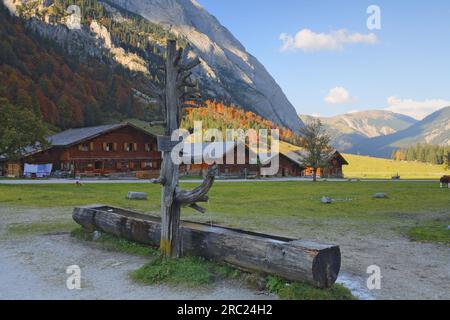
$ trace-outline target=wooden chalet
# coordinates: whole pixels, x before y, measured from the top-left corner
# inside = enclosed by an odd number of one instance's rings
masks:
[[[280,141],[279,145],[280,157],[280,169],[279,176],[291,176],[312,177],[313,172],[312,168],[305,168],[302,164],[302,159],[307,151],[301,147],[293,145],[283,141]],[[343,178],[343,166],[349,164],[339,151],[333,149],[330,153],[328,159],[328,166],[325,168],[319,168],[317,174],[318,177],[327,178]]]
[[[195,143],[186,142],[183,149],[183,159],[184,163],[180,166],[180,175],[201,176],[206,173],[210,164],[214,163],[218,163],[218,176],[223,177],[241,177],[258,176],[260,168],[255,152],[253,154],[247,146],[241,146],[245,151],[245,158],[238,160],[238,143],[229,141],[225,142]]]
[[[279,156],[279,168],[278,173],[274,176],[281,177],[312,177],[312,168],[305,168],[302,164],[302,157],[305,151],[303,148],[281,141],[279,142],[279,154],[261,154],[245,145],[245,163],[238,164],[237,157],[237,144],[233,142],[191,143],[186,143],[183,151],[187,160],[191,159],[190,164],[180,166],[180,175],[202,176],[207,171],[209,164],[202,160],[202,155],[206,155],[210,163],[214,162],[219,163],[219,176],[227,177],[236,177],[261,176],[261,167],[268,166],[273,157]],[[329,164],[327,168],[319,169],[317,176],[324,178],[343,178],[343,172],[342,167],[349,164],[337,150],[333,150],[329,156]],[[206,147],[210,150],[214,149],[217,154],[212,155],[207,151],[205,152]],[[227,159],[232,159],[234,155],[234,160],[232,164],[227,163]],[[194,164],[194,159],[198,161]]]
[[[20,176],[25,164],[52,164],[55,175],[72,176],[87,176],[85,177],[116,175],[128,175],[132,173],[137,176],[147,177],[159,175],[161,164],[161,154],[157,150],[157,142],[156,135],[141,127],[128,123],[115,124],[67,130],[49,137],[48,140],[51,146],[47,149],[43,150],[32,151],[22,157],[19,162],[9,162],[4,159],[3,164],[3,174],[7,176]]]
[[[159,128],[151,127],[141,122],[128,122],[124,123],[67,130],[49,137],[50,149],[31,151],[22,157],[20,161],[10,162],[5,159],[0,158],[0,175],[17,177],[22,176],[25,164],[41,165],[46,164],[52,164],[52,175],[58,177],[134,176],[141,178],[158,177],[162,161],[162,157],[157,145],[157,135],[163,133]],[[186,162],[180,166],[180,175],[201,176],[206,173],[209,165],[202,158],[207,148],[206,154],[210,161],[219,163],[219,176],[226,177],[256,177],[261,175],[261,168],[269,164],[270,158],[244,146],[245,152],[245,161],[237,162],[238,146],[236,142],[225,142],[195,143],[188,139],[183,150],[183,158]],[[281,177],[312,177],[312,169],[302,167],[301,157],[305,151],[300,147],[281,141],[279,147],[279,170],[276,176]],[[348,164],[339,152],[334,150],[330,155],[328,168],[318,169],[318,177],[343,178],[342,166]]]

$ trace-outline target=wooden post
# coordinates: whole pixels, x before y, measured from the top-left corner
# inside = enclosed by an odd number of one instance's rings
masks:
[[[179,229],[180,217],[180,205],[173,201],[176,187],[178,183],[179,167],[173,163],[170,155],[172,150],[163,151],[163,160],[161,174],[165,181],[162,192],[161,209],[162,226],[160,247],[162,256],[178,258],[181,254],[181,249]],[[165,68],[166,77],[165,82],[165,95],[166,127],[165,136],[171,136],[172,132],[179,128],[179,114],[180,110],[177,100],[177,95],[176,80],[178,72],[174,64],[176,53],[176,41],[168,41],[167,48],[167,56]]]
[[[150,87],[154,93],[154,97],[159,100],[164,110],[165,123],[166,127],[165,133],[165,137],[159,137],[158,149],[162,152],[163,159],[160,178],[153,180],[154,183],[159,183],[163,185],[161,200],[161,237],[160,246],[161,254],[167,258],[179,258],[182,254],[182,247],[180,231],[180,218],[181,206],[188,206],[204,213],[204,209],[197,205],[196,202],[207,200],[206,194],[209,190],[214,180],[214,174],[210,173],[203,184],[197,188],[191,191],[184,191],[178,190],[179,172],[179,166],[173,163],[171,157],[172,145],[169,143],[161,143],[169,141],[173,132],[179,128],[182,114],[182,108],[185,101],[198,99],[199,97],[195,84],[189,81],[191,74],[190,70],[201,63],[198,58],[186,63],[182,63],[183,53],[183,48],[176,49],[176,41],[170,39],[167,43],[166,60],[164,68],[165,74],[164,89],[161,89],[150,82]]]

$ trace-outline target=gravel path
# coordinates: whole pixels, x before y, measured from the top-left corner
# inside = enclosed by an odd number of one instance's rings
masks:
[[[367,234],[362,238],[351,241],[351,237],[341,237],[339,243],[341,247],[343,264],[342,268],[351,279],[358,279],[365,282],[369,274],[366,273],[368,265],[376,265],[380,267],[382,277],[380,290],[374,290],[369,293],[365,290],[361,290],[362,294],[368,294],[376,299],[450,299],[450,250],[448,246],[413,242],[398,236],[394,236],[387,239],[381,239]]]
[[[70,221],[70,209],[16,209],[0,207],[0,299],[245,299],[273,299],[273,296],[255,292],[234,281],[228,281],[217,283],[210,287],[195,290],[166,286],[145,286],[133,283],[127,274],[145,264],[146,259],[122,253],[112,252],[101,249],[93,243],[85,242],[72,238],[67,233],[46,235],[12,236],[6,233],[7,226],[12,223],[21,223],[53,219]],[[361,299],[450,299],[450,251],[448,246],[432,244],[415,243],[393,233],[385,232],[383,236],[372,234],[358,234],[350,232],[327,232],[307,233],[306,225],[304,233],[300,228],[298,232],[318,241],[338,243],[341,247],[342,255],[342,266],[339,281],[347,286]],[[68,276],[65,272],[67,267],[74,264],[81,266],[82,278],[82,290],[70,290],[66,289],[66,280]],[[368,266],[374,264],[380,266],[382,275],[381,290],[369,291],[365,285],[368,275],[366,271]]]
[[[190,299],[210,299],[214,300],[229,299],[245,300],[264,299],[276,299],[276,297],[265,293],[252,291],[236,281],[223,281],[207,287],[198,289],[190,289],[162,285],[152,286],[147,286],[134,283],[128,275],[130,271],[137,269],[147,262],[145,258],[118,252],[107,251],[100,248],[94,243],[84,242],[72,237],[67,233],[41,235],[13,236],[7,234],[7,226],[12,223],[35,222],[54,218],[61,222],[61,216],[70,221],[70,210],[64,209],[13,209],[0,207],[0,299],[111,299],[115,300],[138,299],[174,299],[179,300]],[[78,265],[81,269],[81,290],[68,290],[66,286],[67,277],[66,268],[72,265]]]
[[[0,299],[156,299],[215,299],[265,299],[273,297],[262,294],[258,294],[235,283],[227,282],[216,284],[211,288],[198,289],[194,290],[164,286],[146,286],[133,283],[128,276],[129,272],[138,268],[146,262],[145,258],[133,256],[126,254],[101,250],[95,247],[72,238],[67,234],[57,235],[39,236],[20,241],[2,241],[0,245]],[[82,286],[81,290],[68,290],[66,286],[66,280],[69,275],[65,274],[66,268],[71,265],[77,265],[81,268]]]

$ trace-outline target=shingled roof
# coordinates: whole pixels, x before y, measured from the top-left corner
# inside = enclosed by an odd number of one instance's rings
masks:
[[[46,138],[51,147],[67,147],[96,137],[102,134],[124,127],[129,126],[153,136],[157,136],[161,130],[158,126],[155,128],[149,125],[144,126],[142,121],[136,123],[129,121],[121,123],[88,127],[72,129],[69,129],[53,135]],[[43,149],[39,147],[27,147],[21,156],[28,156],[43,151]],[[0,154],[0,161],[5,161],[8,159],[4,156]]]
[[[159,134],[159,128],[154,128],[147,124],[146,126],[142,125],[143,122],[136,123],[129,121],[121,123],[97,126],[72,129],[67,130],[48,137],[47,139],[52,147],[64,147],[79,143],[88,139],[94,138],[100,135],[123,127],[130,126],[136,129],[155,136]]]
[[[98,126],[81,128],[75,129],[71,129],[58,133],[47,138],[50,144],[55,147],[62,147],[71,145],[94,137],[109,131],[117,129],[122,127],[128,124],[120,124],[104,125]]]

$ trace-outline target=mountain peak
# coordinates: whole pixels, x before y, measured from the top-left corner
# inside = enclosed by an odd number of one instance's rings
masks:
[[[196,72],[201,77],[202,84],[209,88],[212,93],[218,98],[227,100],[241,106],[245,109],[254,112],[279,125],[287,127],[295,131],[304,125],[296,115],[296,111],[279,86],[259,61],[247,52],[245,48],[214,16],[210,14],[195,0],[150,0],[142,1],[120,0],[111,0],[110,2],[118,6],[143,17],[151,22],[164,25],[177,35],[186,39],[191,45],[195,54],[199,56],[203,63],[202,70]]]
[[[199,1],[194,0],[190,0],[193,5],[199,9],[203,9],[204,8],[200,5],[201,4],[197,2]]]

